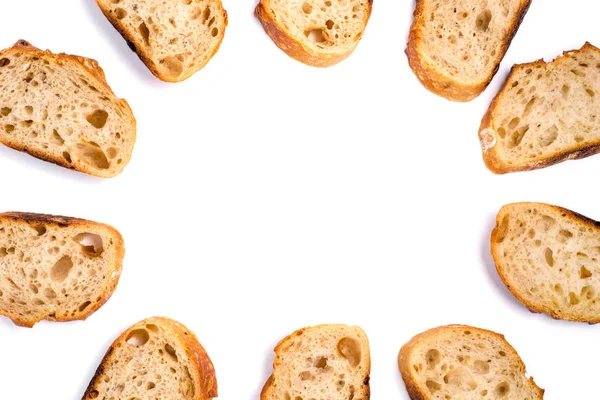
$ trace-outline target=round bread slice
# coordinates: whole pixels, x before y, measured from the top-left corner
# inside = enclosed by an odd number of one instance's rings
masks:
[[[336,0],[308,0],[300,1],[278,0],[261,0],[255,10],[255,14],[262,24],[266,32],[280,49],[293,58],[306,64],[317,67],[327,67],[337,64],[351,55],[362,37],[370,17],[373,0],[349,0],[344,2]]]
[[[157,78],[167,82],[179,82],[185,80],[204,67],[217,52],[224,37],[228,19],[221,0],[174,0],[170,1],[152,0],[145,1],[131,0],[97,0],[98,5],[108,20],[119,32],[144,63]]]
[[[491,252],[499,275],[514,296],[534,312],[547,313],[558,319],[595,323],[600,321],[600,223],[561,207],[539,203],[514,203],[502,207],[496,218],[496,225],[491,235]]]
[[[71,169],[104,178],[113,177],[121,173],[130,160],[136,138],[136,121],[127,102],[115,96],[107,82],[103,71],[95,60],[77,56],[53,53],[35,48],[25,41],[20,39],[13,47],[0,52],[0,111],[0,143],[38,158]]]
[[[532,378],[527,378],[525,366],[514,348],[499,334],[490,331],[464,325],[451,325],[431,329],[414,337],[401,348],[398,358],[398,365],[411,400],[446,400],[450,399],[463,400],[504,399],[535,400],[543,398],[544,390],[539,388]]]
[[[370,396],[369,376],[370,372],[370,351],[367,336],[361,328],[347,325],[322,325],[300,329],[283,339],[275,348],[276,357],[273,366],[273,373],[266,383],[261,393],[261,400],[296,400],[300,399],[357,400],[368,400]]]
[[[217,397],[217,384],[215,371],[209,356],[194,334],[181,323],[165,317],[152,317],[136,323],[118,337],[109,348],[86,391],[83,400],[135,399],[139,400],[174,399],[181,400],[209,400]]]
[[[75,218],[27,213],[11,212],[0,214],[0,314],[11,318],[16,325],[31,327],[41,320],[61,321],[84,320],[101,307],[112,296],[120,277],[125,249],[121,235],[111,226]]]

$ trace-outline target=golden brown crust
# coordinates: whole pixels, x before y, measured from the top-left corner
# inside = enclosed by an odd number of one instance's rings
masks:
[[[114,357],[114,352],[117,344],[126,342],[127,337],[131,331],[148,324],[154,324],[160,326],[169,331],[169,333],[178,339],[186,350],[189,358],[194,363],[194,367],[189,370],[194,376],[194,400],[208,400],[218,396],[218,389],[216,375],[211,359],[193,332],[179,322],[166,317],[152,317],[141,321],[133,325],[121,334],[113,343],[107,351],[105,355],[86,390],[82,400],[94,399],[98,397],[96,390],[98,382],[103,379],[106,370]]]
[[[307,65],[324,68],[335,65],[349,57],[355,51],[356,46],[350,48],[346,51],[342,53],[322,53],[316,52],[312,49],[303,45],[302,43],[291,36],[286,28],[280,24],[278,22],[270,7],[270,0],[261,0],[255,10],[255,15],[260,21],[266,32],[276,45],[289,56]],[[371,16],[373,0],[368,0],[368,12],[365,18],[364,24],[365,28]]]
[[[499,229],[503,216],[508,212],[507,209],[514,206],[519,205],[527,207],[537,207],[550,208],[563,215],[563,217],[588,226],[596,230],[600,230],[600,222],[594,220],[578,213],[562,207],[543,203],[523,202],[521,203],[513,203],[503,206],[498,213],[496,217],[496,224],[491,234],[490,241],[491,254],[498,274],[503,282],[512,294],[524,305],[531,311],[535,313],[546,313],[555,319],[569,320],[576,322],[584,322],[592,324],[600,323],[600,317],[587,319],[577,317],[566,313],[562,313],[558,310],[545,307],[539,304],[534,304],[521,295],[521,293],[512,286],[508,274],[506,273],[507,269],[503,262],[505,257],[500,254],[498,246],[498,237]]]
[[[110,298],[114,292],[118,284],[121,275],[125,250],[124,242],[121,234],[113,227],[109,225],[88,220],[70,217],[46,214],[42,214],[19,212],[6,212],[0,214],[0,220],[5,219],[15,222],[36,223],[46,225],[53,225],[60,228],[73,227],[79,227],[91,230],[97,230],[101,229],[108,232],[113,240],[116,253],[111,263],[112,269],[111,279],[107,283],[102,292],[101,300],[88,307],[82,312],[75,315],[62,316],[58,314],[52,317],[28,319],[6,312],[0,312],[0,314],[10,318],[17,326],[32,328],[35,324],[43,319],[56,322],[65,322],[77,320],[85,320],[103,306]]]
[[[296,337],[303,335],[306,330],[311,329],[318,329],[322,327],[335,327],[336,325],[323,324],[311,327],[302,328],[297,330],[284,338],[277,344],[274,350],[276,355],[273,365],[274,374],[270,375],[263,387],[261,391],[260,398],[262,400],[271,400],[271,393],[274,387],[275,378],[274,373],[279,368],[281,361],[279,357],[280,354],[288,349],[293,344]],[[364,382],[364,386],[365,396],[364,400],[370,400],[370,372],[371,368],[370,349],[367,338],[365,339],[367,348],[366,355],[367,353],[367,359],[365,371],[366,371],[366,376]],[[362,333],[366,338],[366,334]]]
[[[428,62],[424,56],[420,52],[419,47],[422,40],[421,33],[427,23],[424,11],[423,13],[425,0],[417,0],[413,22],[410,30],[408,43],[405,52],[407,56],[409,64],[418,79],[425,88],[435,94],[453,101],[463,102],[467,102],[472,100],[481,94],[487,87],[497,72],[500,64],[513,39],[517,32],[531,4],[531,0],[526,0],[522,4],[518,14],[509,29],[509,34],[502,46],[496,57],[496,64],[494,70],[488,75],[484,81],[473,84],[468,84],[457,80],[453,77],[438,70]]]
[[[12,47],[1,52],[3,54],[11,54],[17,52],[35,54],[39,57],[48,60],[59,67],[64,61],[72,61],[84,71],[86,75],[90,76],[111,94],[114,96],[114,93],[106,80],[104,72],[96,60],[74,55],[62,53],[56,54],[48,50],[43,51],[36,47],[31,45],[28,41],[21,39],[16,42]],[[16,140],[12,140],[8,137],[0,136],[0,143],[15,150],[26,153],[38,159],[58,165],[66,168],[102,178],[110,178],[119,174],[121,170],[114,171],[110,169],[103,170],[90,168],[83,164],[74,164],[68,163],[65,159],[46,152],[40,149],[30,148]],[[135,131],[136,121],[132,111],[126,100],[114,98],[115,102],[128,110],[131,117],[134,136],[131,141],[135,143]],[[129,160],[123,160],[123,165],[127,164]]]
[[[228,16],[227,12],[223,7],[222,2],[218,1],[219,8],[224,18],[224,28],[219,30],[219,41],[210,55],[203,64],[199,64],[193,69],[186,70],[180,77],[176,78],[162,74],[158,69],[152,59],[143,46],[128,30],[124,24],[116,16],[112,15],[109,8],[104,7],[101,0],[96,0],[97,4],[104,15],[111,24],[119,33],[124,39],[131,50],[136,53],[141,60],[155,77],[165,82],[174,83],[181,82],[187,79],[206,66],[218,51],[224,38],[226,28],[228,24]]]
[[[585,158],[596,154],[600,152],[600,140],[594,144],[575,146],[559,151],[553,153],[537,161],[529,162],[518,165],[510,165],[503,161],[497,150],[496,144],[497,140],[495,133],[494,116],[499,103],[506,95],[506,91],[508,84],[512,79],[520,70],[542,66],[548,64],[542,59],[533,62],[514,65],[500,90],[493,100],[488,109],[481,122],[478,134],[482,149],[484,163],[489,170],[496,174],[501,174],[534,170],[543,168],[569,160],[575,160]],[[587,41],[581,49],[566,51],[559,57],[548,63],[560,62],[561,59],[571,56],[585,50],[591,50],[600,53],[600,50]]]
[[[511,355],[517,362],[524,372],[526,369],[525,365],[515,349],[506,340],[504,336],[495,332],[483,329],[465,325],[447,325],[430,329],[415,336],[401,348],[398,357],[398,366],[411,400],[430,400],[431,398],[427,395],[428,389],[419,384],[413,376],[413,370],[410,361],[412,353],[419,343],[436,337],[436,335],[448,330],[453,330],[462,331],[467,330],[487,336],[492,336],[503,342],[507,347]],[[539,388],[531,376],[529,382],[538,394],[541,400],[544,394],[544,389]]]

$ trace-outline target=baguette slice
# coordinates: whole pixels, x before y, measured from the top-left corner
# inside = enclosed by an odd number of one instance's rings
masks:
[[[31,327],[41,320],[61,321],[84,320],[101,307],[113,294],[120,277],[125,249],[122,237],[115,229],[107,225],[75,218],[27,213],[10,212],[0,214],[0,314],[11,318],[16,325]]]
[[[178,400],[207,400],[217,397],[217,384],[215,371],[209,356],[194,334],[182,324],[169,318],[155,317],[140,321],[121,334],[111,345],[96,372],[85,393],[83,400],[95,399],[100,400],[124,399],[149,400],[161,399]]]
[[[125,39],[130,47],[157,78],[167,82],[179,82],[185,80],[204,67],[217,52],[223,39],[228,21],[227,14],[222,5],[221,0],[177,0],[170,1],[150,0],[141,2],[136,0],[96,0],[99,7],[109,21]]]
[[[580,50],[565,52],[563,56],[547,64],[543,60],[514,66],[503,87],[491,104],[481,124],[479,136],[486,166],[493,172],[499,174],[543,168],[570,159],[578,159],[594,155],[600,151],[600,128],[597,122],[600,114],[600,100],[595,96],[600,84],[600,50],[587,42]]]
[[[462,1],[454,0],[417,0],[406,53],[411,68],[421,83],[430,91],[449,100],[466,102],[475,98],[485,90],[498,70],[500,64],[529,7],[531,0],[491,0],[487,1],[473,0]]]
[[[317,67],[327,67],[337,64],[350,56],[357,46],[363,34],[371,15],[373,0],[361,0],[335,1],[313,0],[296,1],[282,0],[261,0],[255,10],[255,14],[274,43],[289,56],[305,64]]]
[[[28,153],[33,156],[74,170],[101,177],[113,177],[120,173],[130,160],[136,137],[136,121],[127,102],[116,97],[109,86],[102,70],[96,61],[78,56],[59,54],[39,50],[21,39],[11,48],[0,51],[0,138],[0,142],[14,149]]]
[[[275,348],[276,355],[273,366],[273,373],[266,383],[261,393],[261,400],[319,399],[338,400],[368,400],[370,396],[369,376],[370,372],[370,351],[367,336],[361,328],[347,325],[320,325],[301,329],[284,338]]]
[[[575,321],[596,323],[600,321],[600,223],[563,208],[539,203],[514,203],[502,207],[497,216],[496,225],[491,236],[491,251],[498,273],[513,295],[534,312],[548,313],[555,318]]]
[[[505,340],[504,336],[490,331],[464,325],[450,325],[431,329],[414,337],[401,348],[398,359],[399,368],[411,400],[443,400],[452,399],[461,400],[506,399],[532,400],[543,398],[544,390],[539,388],[532,378],[527,378],[525,366],[514,348]]]

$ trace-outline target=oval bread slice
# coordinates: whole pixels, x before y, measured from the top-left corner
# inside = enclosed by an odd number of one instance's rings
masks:
[[[578,159],[594,155],[600,151],[600,128],[597,123],[600,113],[600,100],[597,96],[600,85],[600,50],[587,42],[580,50],[566,52],[554,61],[546,63],[542,60],[514,66],[504,85],[491,104],[480,126],[479,135],[485,165],[493,172],[499,174],[543,168],[570,159]]]
[[[398,365],[411,400],[445,400],[449,399],[464,400],[499,399],[537,400],[543,398],[544,390],[539,388],[532,378],[527,378],[525,366],[515,350],[502,335],[490,331],[464,325],[450,325],[432,329],[417,335],[402,347],[398,359]]]
[[[308,65],[319,67],[327,67],[337,64],[350,56],[357,46],[363,35],[371,14],[373,0],[350,0],[346,1],[314,0],[295,1],[283,0],[261,0],[255,10],[255,14],[263,26],[266,32],[280,49],[293,58]]]
[[[121,235],[113,228],[107,225],[75,218],[27,213],[10,212],[0,214],[0,314],[11,318],[17,325],[31,327],[41,320],[62,321],[83,320],[100,308],[112,295],[119,281],[125,249]]]
[[[181,323],[165,317],[152,317],[136,323],[120,335],[109,348],[86,391],[83,400],[135,399],[140,400],[170,399],[185,400],[209,400],[217,397],[217,382],[214,367],[207,353],[194,334]]]
[[[451,0],[417,0],[406,53],[411,68],[425,88],[438,95],[454,101],[470,101],[484,91],[498,70],[500,64],[529,7],[531,0],[469,0],[465,1]]]
[[[157,78],[167,82],[179,82],[185,80],[204,67],[217,52],[225,35],[228,18],[220,0],[173,0],[169,1],[151,0],[146,1],[130,0],[97,0],[98,6],[109,21],[125,39],[130,47]]]
[[[367,336],[361,328],[347,325],[322,325],[300,329],[285,338],[275,347],[276,356],[273,366],[273,373],[266,383],[261,393],[261,400],[295,400],[299,399],[358,400],[368,400],[370,396],[369,376],[370,372],[370,351]]]
[[[118,175],[130,160],[136,137],[136,121],[127,102],[116,97],[109,86],[102,70],[96,61],[77,56],[41,51],[22,39],[11,48],[0,52],[0,142],[14,149],[25,152],[37,158],[88,174],[106,178]]]
[[[600,322],[600,251],[600,223],[566,209],[542,203],[515,203],[503,206],[496,217],[496,225],[491,236],[491,251],[498,273],[511,292],[532,311],[550,314],[554,318],[585,322]]]

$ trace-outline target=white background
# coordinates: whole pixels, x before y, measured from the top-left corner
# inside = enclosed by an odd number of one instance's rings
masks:
[[[469,104],[451,103],[424,90],[409,69],[404,51],[414,4],[412,0],[375,0],[372,17],[359,47],[347,61],[328,69],[311,68],[291,59],[275,47],[253,15],[255,0],[223,0],[230,21],[221,49],[208,66],[184,83],[166,84],[153,77],[99,11],[93,0],[2,0],[0,15],[0,47],[8,47],[22,37],[38,47],[97,58],[116,94],[128,100],[138,121],[138,139],[131,162],[120,177],[103,180],[63,169],[6,148],[0,148],[0,210],[31,211],[75,216],[112,224],[123,234],[127,250],[122,278],[111,300],[84,323],[40,323],[32,329],[19,328],[0,317],[0,400],[40,399],[79,400],[109,344],[127,327],[145,317],[162,314],[180,320],[196,333],[215,363],[221,400],[256,400],[271,369],[274,345],[284,336],[301,327],[323,323],[358,324],[367,332],[372,346],[372,399],[408,399],[395,362],[399,348],[414,335],[428,328],[450,323],[470,324],[504,333],[550,400],[597,398],[600,327],[552,320],[548,316],[531,314],[510,295],[496,274],[487,243],[497,210],[507,202],[529,200],[558,204],[600,220],[597,183],[600,156],[569,162],[539,171],[495,176],[482,163],[477,134],[481,118],[512,63],[553,58],[564,50],[580,47],[587,40],[600,46],[600,32],[597,28],[600,3],[590,0],[535,0],[493,83],[483,95]]]

